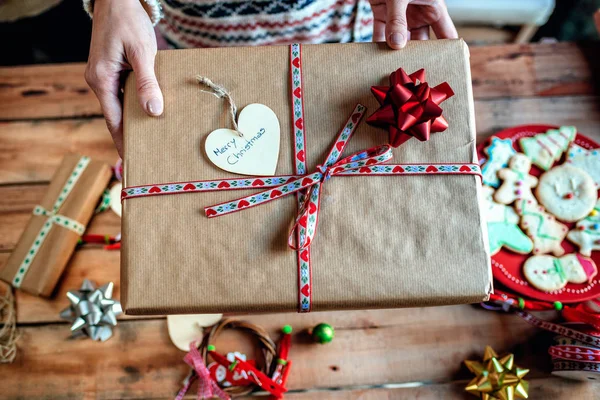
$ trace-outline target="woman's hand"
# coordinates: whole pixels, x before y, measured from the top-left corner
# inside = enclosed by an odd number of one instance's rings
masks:
[[[135,71],[138,95],[141,106],[151,116],[161,115],[163,111],[163,98],[154,73],[154,60],[157,50],[156,37],[149,17],[138,0],[96,0],[94,5],[93,26],[89,57],[85,75],[86,81],[98,97],[107,125],[120,156],[123,156],[122,106],[120,98],[122,72],[131,69]]]
[[[374,25],[373,40],[379,42],[386,41],[391,48],[398,49],[403,48],[408,40],[429,40],[429,28],[431,27],[437,38],[458,38],[456,29],[449,15],[444,0],[370,0],[374,17]]]

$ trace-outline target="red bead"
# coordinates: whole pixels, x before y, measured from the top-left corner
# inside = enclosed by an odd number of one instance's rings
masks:
[[[575,196],[574,195],[573,193],[568,193],[564,195],[564,198],[567,199],[571,199]]]

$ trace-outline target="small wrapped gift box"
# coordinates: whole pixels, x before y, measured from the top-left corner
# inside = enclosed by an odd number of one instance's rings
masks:
[[[159,118],[149,118],[138,104],[134,76],[128,79],[125,90],[124,129],[125,147],[121,299],[128,314],[149,314],[300,311],[428,306],[478,302],[487,299],[492,290],[489,250],[479,201],[481,184],[475,153],[475,127],[468,50],[463,41],[410,42],[403,51],[393,51],[380,44],[347,44],[182,50],[158,52],[155,71],[165,99],[165,113]],[[276,113],[281,127],[280,152],[274,178],[228,174],[210,163],[203,145],[211,130],[231,127],[223,100],[202,92],[194,78],[198,73],[224,86],[240,108],[253,103],[264,103]],[[386,126],[386,103],[401,102],[407,132]],[[384,93],[400,79],[404,87],[387,97]],[[378,117],[368,119],[379,127],[360,121],[379,110]],[[299,207],[298,198],[290,192],[309,196]],[[395,72],[401,67],[412,76]],[[380,146],[392,142],[400,147]]]
[[[33,211],[33,215],[8,260],[0,272],[0,278],[15,287],[38,296],[50,296],[77,245],[79,238],[93,214],[96,206],[112,175],[110,166],[105,163],[92,160],[88,157],[75,154],[67,154],[55,173],[43,198]]]

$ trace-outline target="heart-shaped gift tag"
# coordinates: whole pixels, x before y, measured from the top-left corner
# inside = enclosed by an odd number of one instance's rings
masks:
[[[173,344],[182,351],[189,351],[190,342],[197,340],[201,340],[203,336],[203,328],[211,326],[219,322],[222,317],[222,314],[197,314],[193,315],[171,315],[167,316],[168,332]]]
[[[275,174],[279,152],[280,134],[280,126],[276,114],[267,106],[260,104],[250,104],[240,112],[238,120],[238,130],[244,134],[242,138],[236,130],[226,129],[218,129],[210,133],[205,142],[205,151],[211,162],[223,170],[237,174],[262,176]]]

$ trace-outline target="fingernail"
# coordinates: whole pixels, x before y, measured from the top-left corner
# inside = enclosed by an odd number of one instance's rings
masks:
[[[402,46],[404,45],[404,35],[398,32],[397,32],[390,35],[390,41],[393,45]]]
[[[158,116],[162,113],[163,109],[163,105],[161,100],[157,98],[151,98],[147,103],[147,109],[150,114],[154,116]]]

